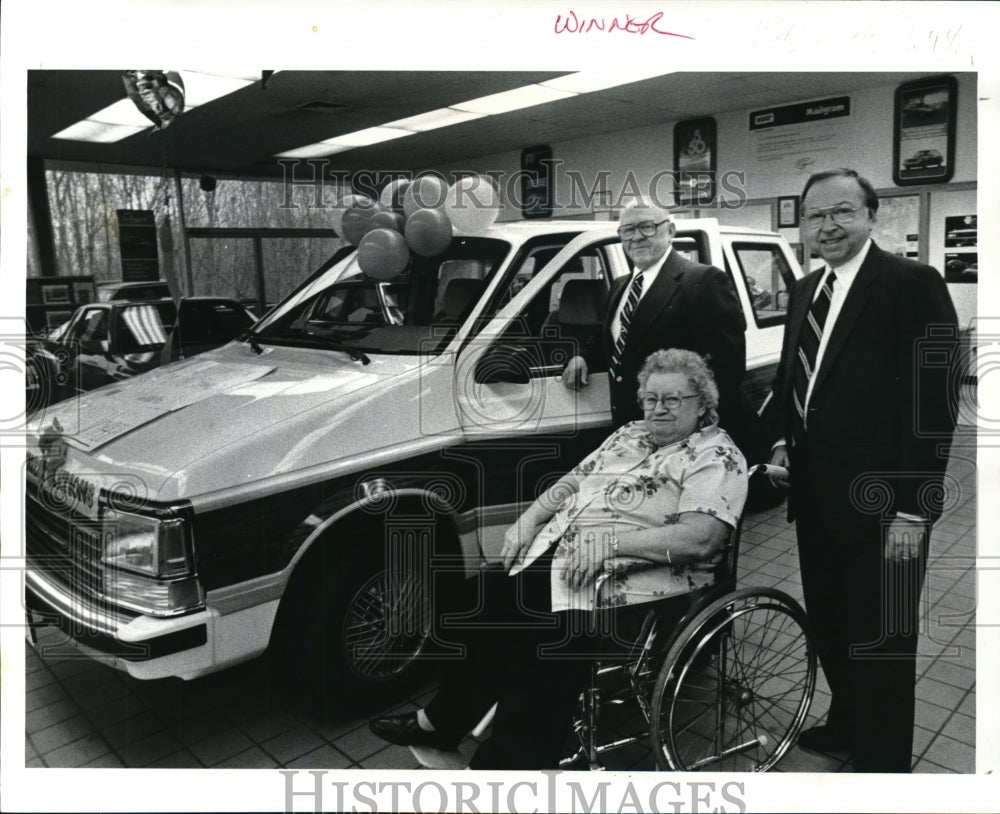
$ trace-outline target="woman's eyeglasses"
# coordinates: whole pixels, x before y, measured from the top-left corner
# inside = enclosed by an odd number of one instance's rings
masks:
[[[656,409],[657,404],[662,404],[665,409],[672,410],[678,409],[682,404],[684,400],[699,397],[695,394],[682,396],[671,395],[663,396],[658,396],[648,393],[646,394],[641,394],[638,399],[640,405],[647,411],[652,411]]]

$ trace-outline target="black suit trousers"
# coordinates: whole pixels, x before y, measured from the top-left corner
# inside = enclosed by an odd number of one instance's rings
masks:
[[[792,485],[796,492],[796,527],[804,596],[814,643],[833,696],[826,723],[849,734],[855,772],[907,772],[911,771],[915,689],[915,673],[919,620],[919,604],[926,566],[926,547],[919,559],[893,563],[883,558],[884,532],[890,520],[859,500],[849,501],[851,474],[833,471],[828,462],[813,459],[805,450],[797,451]]]

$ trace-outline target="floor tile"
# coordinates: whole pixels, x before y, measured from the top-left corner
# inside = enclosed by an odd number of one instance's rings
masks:
[[[164,732],[159,732],[140,739],[130,740],[122,747],[114,751],[127,767],[146,767],[168,756],[182,751],[183,747],[176,739]],[[186,763],[186,757],[177,759]]]
[[[165,733],[163,723],[157,716],[150,712],[140,712],[140,713],[105,728],[104,735],[116,751],[127,749],[131,743],[137,742],[157,732]]]
[[[386,747],[386,742],[372,733],[367,726],[362,726],[342,736],[334,741],[334,745],[354,761],[359,761]]]
[[[27,713],[25,717],[25,728],[28,733],[36,732],[81,714],[81,708],[69,698],[63,698]]]
[[[32,741],[38,753],[44,756],[51,751],[64,746],[92,733],[92,728],[83,715],[78,715],[36,732],[32,733]]]
[[[943,735],[938,735],[922,756],[922,759],[948,767],[959,773],[967,774],[975,772],[975,760],[973,747]]]
[[[369,769],[387,769],[408,770],[422,768],[406,746],[390,745],[385,748],[367,757],[361,764],[362,768]]]
[[[976,738],[976,722],[973,717],[959,712],[955,712],[942,729],[941,734],[962,742],[969,746],[975,746]]]
[[[299,727],[283,734],[265,741],[259,745],[282,765],[287,765],[296,758],[313,750],[324,744],[324,740],[317,734],[310,729]]]
[[[81,768],[85,768],[89,769],[96,768],[122,768],[125,766],[118,757],[111,752],[108,752],[82,765]]]
[[[215,766],[214,769],[231,768],[275,768],[282,765],[258,746],[255,746],[250,749],[226,759]]]
[[[254,744],[245,734],[236,730],[229,729],[217,733],[205,740],[193,744],[189,746],[190,751],[206,766],[213,766],[224,760],[242,752]]]
[[[352,763],[351,759],[337,749],[327,743],[318,748],[294,759],[287,764],[290,768],[305,769],[326,769],[330,770],[348,768]],[[401,766],[386,766],[382,768],[408,768]],[[367,764],[364,768],[376,768]]]
[[[103,738],[96,734],[89,734],[79,739],[59,748],[46,752],[44,756],[47,763],[50,767],[63,768],[73,768],[80,767],[111,752],[109,745]]]

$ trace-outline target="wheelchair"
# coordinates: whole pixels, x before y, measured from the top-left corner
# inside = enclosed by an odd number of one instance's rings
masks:
[[[611,751],[644,741],[649,743],[657,770],[763,772],[775,767],[795,741],[807,717],[815,687],[818,660],[809,640],[805,612],[787,593],[771,588],[736,588],[740,527],[733,532],[713,585],[702,592],[669,600],[691,603],[672,630],[658,602],[646,612],[637,637],[625,659],[613,662],[595,661],[573,725],[575,750],[561,761],[562,768],[604,769],[602,758]],[[601,740],[601,720],[611,707],[637,706],[647,729],[611,740]],[[612,576],[616,561],[610,561],[608,569],[598,579],[598,596]]]

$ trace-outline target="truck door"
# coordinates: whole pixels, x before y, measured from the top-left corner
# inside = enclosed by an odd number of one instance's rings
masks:
[[[620,251],[614,225],[575,237],[525,283],[522,275],[508,284],[519,289],[511,298],[503,285],[495,297],[502,304],[485,328],[460,351],[455,370],[456,404],[465,439],[464,454],[475,456],[481,465],[486,488],[479,526],[481,544],[488,558],[496,558],[505,529],[516,519],[519,503],[526,505],[603,441],[611,429],[608,371],[601,363],[591,369],[588,385],[575,392],[564,386],[560,375],[571,357],[592,351],[594,358],[602,358],[601,337],[607,293],[613,274],[620,272],[616,252]]]

